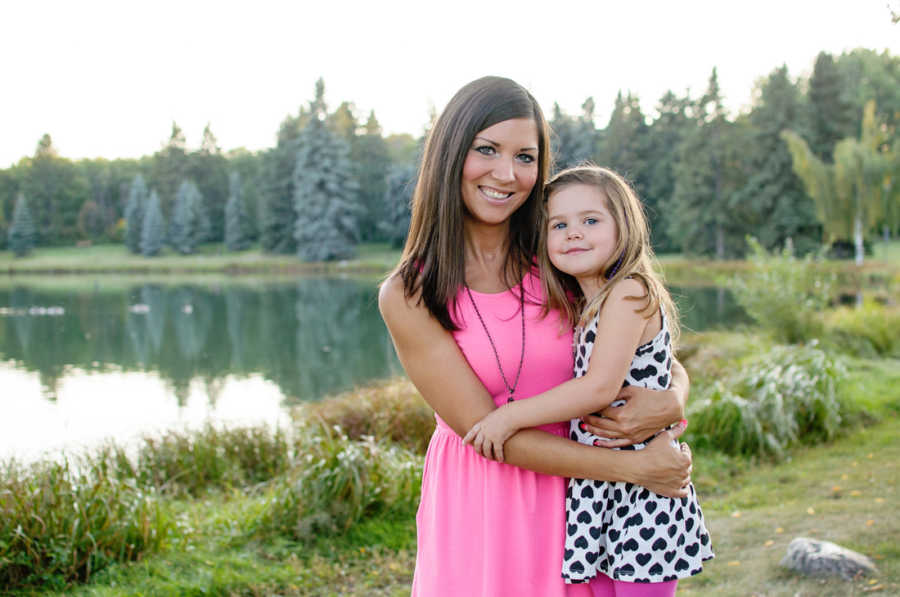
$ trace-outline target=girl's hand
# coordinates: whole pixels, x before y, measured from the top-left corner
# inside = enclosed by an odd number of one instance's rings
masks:
[[[686,423],[680,423],[670,430],[662,432],[642,450],[634,452],[642,457],[638,466],[632,471],[637,483],[660,495],[676,498],[689,496],[688,487],[692,470],[692,457],[690,449],[687,444],[678,442],[676,438],[681,435],[686,427]]]
[[[612,440],[601,444],[606,447],[619,447],[644,441],[680,419],[680,409],[674,407],[673,401],[666,400],[667,392],[652,390],[635,386],[626,386],[618,393],[616,401],[625,400],[621,406],[609,406],[600,413],[603,416],[587,415],[581,418],[588,432]]]
[[[491,412],[471,428],[463,439],[463,443],[470,443],[477,452],[486,458],[495,460],[499,462],[504,462],[503,446],[507,439],[517,431],[518,427],[514,424],[509,415],[509,409],[504,405]]]

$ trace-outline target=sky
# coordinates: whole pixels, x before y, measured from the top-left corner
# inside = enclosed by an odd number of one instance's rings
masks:
[[[183,129],[189,147],[197,147],[208,122],[223,151],[242,147],[253,151],[273,146],[279,123],[312,99],[316,79],[323,77],[329,109],[352,101],[362,121],[373,109],[385,133],[422,133],[432,108],[440,111],[456,90],[472,79],[489,74],[511,77],[531,90],[549,117],[555,101],[565,112],[576,114],[587,97],[595,98],[597,126],[605,126],[618,90],[635,92],[648,115],[666,90],[701,95],[714,66],[728,107],[735,114],[750,107],[755,82],[784,63],[794,77],[808,77],[820,50],[837,54],[861,47],[900,56],[900,24],[892,24],[890,7],[900,14],[900,0],[759,0],[755,2],[615,0],[518,0],[383,0],[379,2],[232,0],[156,0],[152,2],[89,0],[32,0],[0,3],[0,169],[32,154],[41,135],[49,132],[59,153],[66,158],[132,158],[155,153],[168,138],[174,121]]]

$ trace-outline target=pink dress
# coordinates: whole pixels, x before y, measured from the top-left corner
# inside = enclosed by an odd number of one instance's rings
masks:
[[[440,417],[426,455],[417,520],[417,559],[412,591],[413,597],[572,597],[591,596],[587,585],[565,585],[559,570],[564,548],[566,480],[487,460],[474,452]],[[529,274],[525,279],[526,351],[515,399],[536,395],[571,378],[573,365],[571,330],[560,335],[560,321],[556,312],[540,319],[541,286],[538,277]],[[500,355],[503,370],[509,382],[513,384],[521,353],[522,327],[517,289],[497,294],[472,293]],[[499,406],[508,399],[492,347],[464,289],[459,296],[456,320],[461,329],[452,334],[472,368]],[[566,438],[568,423],[542,426],[547,431]]]

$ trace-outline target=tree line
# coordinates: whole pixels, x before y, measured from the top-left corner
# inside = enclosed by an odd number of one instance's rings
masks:
[[[645,114],[636,94],[619,92],[607,125],[598,128],[593,98],[586,99],[579,115],[566,114],[555,103],[550,118],[557,169],[587,160],[619,170],[630,179],[645,202],[657,251],[726,258],[743,256],[749,235],[771,250],[789,242],[802,253],[829,243],[838,255],[862,254],[875,234],[890,240],[900,229],[900,58],[861,48],[838,56],[820,52],[809,77],[793,77],[783,65],[757,81],[748,109],[733,117],[726,112],[715,68],[702,94],[666,92],[657,102],[653,115]],[[35,154],[0,172],[0,246],[24,255],[33,246],[69,245],[81,242],[122,242],[133,252],[152,257],[166,246],[187,255],[205,243],[219,243],[228,251],[258,246],[265,252],[295,254],[308,261],[349,258],[359,242],[403,242],[408,224],[410,200],[422,136],[383,135],[374,111],[362,120],[352,102],[344,102],[331,112],[326,105],[324,81],[317,81],[313,99],[282,121],[273,147],[255,153],[242,149],[223,152],[207,125],[199,149],[188,149],[183,131],[174,122],[168,141],[157,153],[138,159],[66,159],[57,153],[48,134],[38,142]]]

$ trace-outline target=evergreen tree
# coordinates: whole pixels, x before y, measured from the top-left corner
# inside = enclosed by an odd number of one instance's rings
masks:
[[[161,204],[161,210],[163,214],[170,214],[177,190],[182,181],[187,179],[190,175],[190,158],[187,151],[185,135],[179,126],[173,121],[169,138],[164,147],[151,158],[151,173],[148,185],[157,191]]]
[[[774,70],[758,88],[758,98],[749,115],[749,120],[752,130],[744,155],[750,173],[746,184],[737,192],[733,206],[733,219],[737,221],[768,250],[781,249],[790,238],[795,249],[802,253],[810,252],[819,242],[821,230],[816,224],[813,202],[803,189],[802,183],[794,172],[790,152],[779,134],[786,129],[797,129],[801,124],[803,106],[800,90],[790,79],[786,65]]]
[[[352,167],[348,158],[349,149],[345,141],[327,128],[325,118],[327,113],[324,101],[324,84],[320,78],[316,85],[316,95],[310,106],[310,118],[300,137],[293,180],[294,184],[294,204],[296,215],[294,233],[298,255],[306,261],[320,261],[349,258],[353,255],[358,236],[358,188],[353,177]]]
[[[143,221],[148,195],[148,190],[146,184],[142,175],[137,174],[130,185],[127,202],[124,215],[126,223],[126,228],[125,241],[126,245],[131,252],[137,254],[141,252],[140,244],[143,227]]]
[[[659,101],[657,108],[658,116],[648,129],[645,159],[648,170],[646,188],[642,196],[646,209],[654,249],[658,252],[672,251],[678,248],[668,233],[669,211],[666,206],[671,204],[675,186],[675,170],[679,148],[685,137],[694,125],[689,114],[692,102],[688,96],[679,97],[669,90]]]
[[[203,195],[197,185],[192,182],[190,183],[191,199],[190,205],[193,215],[193,244],[195,248],[200,245],[215,239],[213,234],[213,230],[208,208],[208,204],[205,200]],[[222,213],[224,218],[224,209]]]
[[[17,198],[14,209],[12,221],[8,234],[8,244],[9,248],[18,258],[26,255],[35,247],[36,241],[35,227],[27,201],[24,195],[20,193]]]
[[[50,135],[43,135],[37,145],[34,155],[24,163],[24,176],[17,191],[24,193],[27,197],[35,228],[35,243],[39,245],[65,244],[72,243],[78,238],[78,216],[81,206],[89,197],[88,183],[82,172],[73,162],[60,156],[52,142]]]
[[[231,172],[229,183],[230,192],[225,211],[225,246],[230,251],[241,251],[249,247],[250,243],[245,232],[246,224],[246,214],[242,199],[241,178],[237,172]]]
[[[585,161],[594,159],[597,134],[594,122],[594,102],[592,98],[588,98],[582,105],[582,114],[577,118],[564,114],[558,104],[554,104],[553,115],[550,124],[553,133],[552,138],[553,155],[555,159],[555,169],[560,170],[573,166]]]
[[[809,81],[808,99],[809,103],[809,145],[814,154],[827,163],[831,163],[835,146],[839,140],[856,136],[856,130],[854,126],[854,110],[849,98],[850,91],[843,75],[837,67],[831,54],[822,51],[817,57],[812,75]]]
[[[382,137],[381,128],[373,111],[369,115],[363,134],[354,136],[351,146],[350,159],[359,191],[359,202],[361,210],[361,220],[374,225],[362,225],[360,233],[362,241],[378,240],[382,230],[377,224],[386,218],[388,206],[384,202],[386,188],[386,174],[389,170],[391,162],[387,145]]]
[[[697,124],[679,147],[679,161],[676,167],[676,186],[671,202],[668,206],[669,234],[687,253],[712,254],[718,259],[743,250],[743,234],[729,234],[729,227],[741,224],[731,220],[731,197],[740,182],[741,170],[736,165],[740,140],[738,129],[727,120],[718,84],[716,68],[712,70],[707,91],[696,106]]]
[[[417,168],[412,164],[399,164],[391,167],[386,182],[386,190],[383,200],[385,207],[385,216],[380,224],[381,232],[391,243],[394,248],[402,247],[405,242],[408,232],[411,213],[411,202],[416,183]]]
[[[623,97],[619,91],[608,125],[602,133],[602,139],[597,156],[598,163],[615,170],[631,181],[639,196],[645,197],[648,179],[646,153],[648,130],[645,117],[641,109],[638,97],[630,93]]]
[[[168,240],[172,247],[180,253],[185,254],[193,253],[196,247],[195,240],[195,195],[192,183],[183,180],[178,188],[170,219]]]
[[[294,190],[293,173],[295,167],[300,133],[309,117],[304,107],[297,117],[289,116],[281,123],[277,137],[277,145],[263,156],[262,167],[265,183],[259,206],[258,218],[261,247],[265,252],[286,254],[296,252],[296,242],[293,235],[296,216],[294,209]]]
[[[161,208],[159,196],[154,189],[150,194],[146,209],[142,226],[141,247],[141,254],[146,257],[156,256],[161,250],[165,241],[165,223]]]
[[[228,161],[221,150],[209,124],[207,124],[203,131],[200,149],[189,155],[188,177],[198,188],[202,209],[197,209],[204,215],[198,220],[200,243],[221,241],[224,237],[224,211],[228,196]]]

